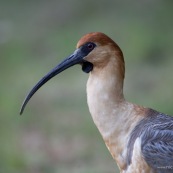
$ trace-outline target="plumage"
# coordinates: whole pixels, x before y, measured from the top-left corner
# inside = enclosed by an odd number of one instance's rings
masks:
[[[141,136],[142,138],[141,149],[142,147],[142,153],[147,163],[153,168],[159,172],[173,172],[173,118],[169,116],[159,113],[157,113],[156,117],[150,122],[152,123],[148,123],[148,126]]]
[[[33,88],[25,99],[20,112],[21,115],[27,103],[36,91],[44,84],[53,77],[64,70],[76,64],[82,65],[82,70],[87,73],[89,73],[89,78],[87,84],[87,99],[89,110],[93,119],[93,120],[101,134],[106,145],[116,162],[121,172],[122,173],[173,173],[173,117],[158,112],[149,108],[146,108],[126,101],[124,97],[123,90],[125,71],[125,65],[122,51],[118,45],[110,38],[104,34],[99,32],[95,32],[84,35],[77,44],[77,48],[73,54],[68,57],[40,80]]]
[[[135,128],[133,130],[129,141],[128,148],[128,154],[127,161],[130,166],[131,162],[131,158],[133,149],[134,142],[137,138],[141,138],[141,151],[144,158],[147,163],[157,172],[168,172],[168,173],[172,171],[173,157],[173,117],[158,112],[151,109],[150,109],[147,116],[139,122]]]

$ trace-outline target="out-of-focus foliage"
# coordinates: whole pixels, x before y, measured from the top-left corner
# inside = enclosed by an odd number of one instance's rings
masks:
[[[77,0],[59,0],[55,1],[37,0],[24,1],[20,0],[13,1],[5,0],[1,0],[0,5],[0,74],[1,78],[0,93],[0,162],[0,172],[13,173],[65,173],[69,172],[74,173],[103,173],[118,172],[116,165],[105,146],[99,133],[93,123],[87,107],[85,87],[88,75],[83,74],[79,66],[69,69],[53,79],[38,91],[27,106],[23,116],[19,116],[19,112],[20,106],[25,96],[35,83],[62,59],[72,53],[75,48],[76,43],[84,33],[95,31],[100,31],[105,33],[115,40],[120,46],[124,53],[126,64],[125,95],[128,100],[169,114],[173,114],[173,79],[172,75],[173,71],[173,18],[172,1],[163,1],[159,0],[131,1],[100,0],[100,1],[85,0],[81,1]]]

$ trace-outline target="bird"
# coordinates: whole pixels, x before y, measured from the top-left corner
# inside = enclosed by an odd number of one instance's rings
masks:
[[[130,102],[125,99],[123,91],[125,74],[125,65],[123,53],[119,46],[107,35],[101,32],[92,32],[84,35],[78,42],[75,51],[61,62],[41,79],[31,90],[23,102],[20,112],[22,114],[27,103],[37,90],[49,80],[66,69],[77,64],[81,65],[83,72],[88,73],[89,75],[86,87],[87,93],[87,102],[91,116],[113,158],[116,162],[121,173],[173,173],[173,117],[169,115],[159,112],[153,109],[138,105]]]

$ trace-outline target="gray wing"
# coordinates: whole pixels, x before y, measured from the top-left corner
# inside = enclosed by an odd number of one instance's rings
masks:
[[[141,148],[143,156],[146,162],[158,173],[173,173],[173,117],[168,116],[163,114],[159,114],[156,118],[150,125],[143,133],[141,137]]]

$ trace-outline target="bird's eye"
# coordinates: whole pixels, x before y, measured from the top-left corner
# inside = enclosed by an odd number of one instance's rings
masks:
[[[88,43],[87,46],[89,50],[92,50],[94,48],[94,44],[92,43]]]
[[[96,46],[96,44],[92,42],[87,42],[86,44],[81,47],[82,51],[82,52],[86,52],[87,54],[91,52]]]

